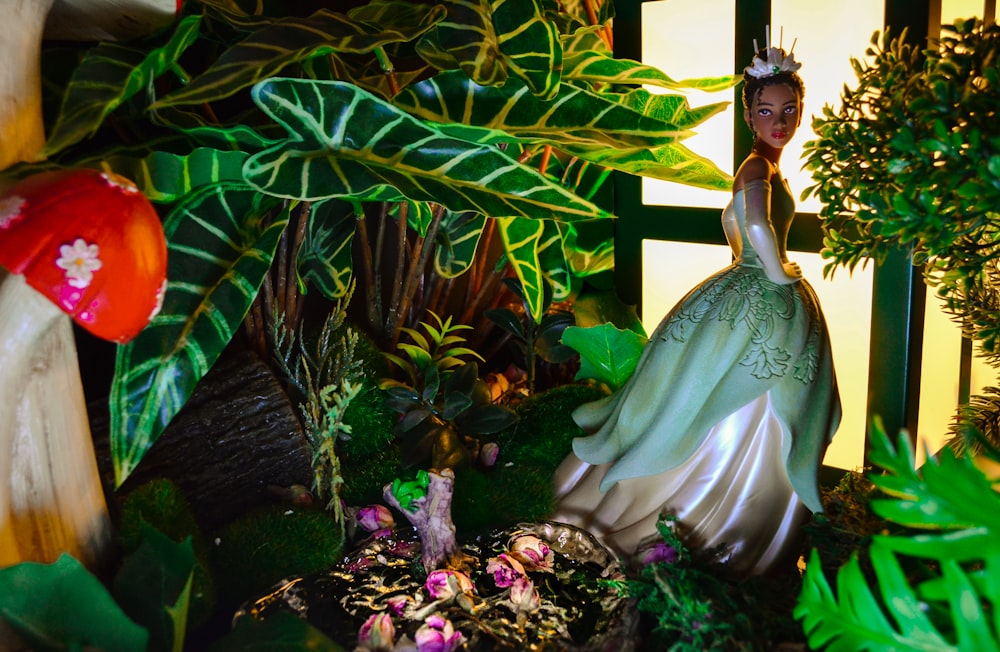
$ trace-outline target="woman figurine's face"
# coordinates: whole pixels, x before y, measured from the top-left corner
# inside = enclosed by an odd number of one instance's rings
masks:
[[[757,95],[750,109],[745,110],[745,118],[759,140],[777,149],[784,147],[796,132],[801,120],[801,103],[797,92],[791,86],[784,84],[776,84],[763,87]]]

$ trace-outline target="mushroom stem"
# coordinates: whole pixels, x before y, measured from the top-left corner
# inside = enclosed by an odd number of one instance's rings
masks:
[[[18,162],[33,160],[44,145],[45,139],[42,111],[40,57],[45,20],[54,0],[3,0],[0,4],[0,25],[4,25],[4,34],[0,41],[0,60],[5,62],[0,68],[0,170]]]
[[[61,552],[69,552],[92,570],[101,566],[111,540],[111,526],[93,450],[79,369],[71,319],[45,297],[30,287],[22,277],[0,269],[0,450],[0,567],[24,561],[53,562]]]

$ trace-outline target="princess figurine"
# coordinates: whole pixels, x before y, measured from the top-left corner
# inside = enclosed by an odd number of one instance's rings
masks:
[[[587,529],[624,557],[630,558],[645,544],[658,540],[656,525],[662,511],[677,517],[678,533],[690,548],[717,551],[735,574],[762,575],[784,562],[794,563],[800,526],[822,507],[816,478],[824,452],[839,424],[841,409],[827,329],[816,294],[786,253],[786,240],[794,214],[794,199],[778,167],[782,152],[800,124],[804,89],[793,54],[767,44],[744,70],[744,118],[754,135],[754,147],[735,175],[732,199],[722,214],[722,225],[736,262],[694,287],[664,318],[651,337],[629,382],[612,396],[577,408],[572,417],[590,435],[575,439],[572,452],[556,471],[557,508],[551,518]]]

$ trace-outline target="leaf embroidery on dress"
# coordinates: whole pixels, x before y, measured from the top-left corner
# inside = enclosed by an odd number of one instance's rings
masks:
[[[750,334],[749,341],[751,346],[739,362],[756,378],[766,379],[787,374],[793,354],[784,347],[776,346],[772,341],[780,321],[789,321],[804,312],[808,314],[809,330],[804,348],[794,362],[793,377],[806,384],[811,383],[816,375],[818,364],[818,352],[821,339],[820,318],[815,306],[804,301],[795,286],[778,285],[766,279],[759,268],[736,265],[709,279],[678,306],[661,333],[660,339],[683,343],[687,341],[698,324],[711,314],[720,322],[727,323],[732,331],[745,328]]]

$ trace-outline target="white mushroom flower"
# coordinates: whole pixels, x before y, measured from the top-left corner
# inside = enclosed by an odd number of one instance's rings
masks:
[[[64,269],[68,284],[75,288],[87,288],[93,280],[93,272],[98,270],[103,266],[99,256],[99,248],[97,244],[89,244],[81,238],[77,238],[72,245],[60,245],[60,256],[56,261],[57,266]]]

